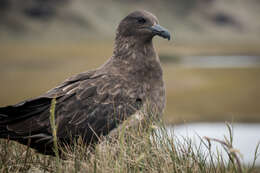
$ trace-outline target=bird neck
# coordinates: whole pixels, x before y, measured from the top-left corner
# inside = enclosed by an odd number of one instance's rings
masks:
[[[123,37],[117,36],[115,40],[115,45],[113,53],[113,57],[117,59],[121,59],[127,61],[132,61],[130,60],[136,61],[141,60],[139,61],[147,62],[155,60],[159,60],[158,57],[158,56],[153,45],[152,38],[150,39],[137,39],[134,37]]]
[[[114,50],[113,55],[108,64],[110,64],[113,68],[110,69],[120,69],[120,73],[134,74],[134,75],[138,74],[140,76],[150,76],[151,79],[157,77],[157,79],[163,78],[162,77],[162,71],[159,59],[157,54],[153,45],[152,39],[143,42],[139,40],[136,40],[133,38],[128,37],[127,39],[125,38],[119,38],[117,37]]]

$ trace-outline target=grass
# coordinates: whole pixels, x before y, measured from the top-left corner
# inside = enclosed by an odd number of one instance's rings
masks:
[[[60,161],[58,145],[57,130],[58,126],[55,122],[55,112],[56,100],[57,99],[53,98],[51,103],[50,114],[50,123],[52,128],[53,140],[53,150],[55,154],[56,162],[57,167],[56,170],[57,173],[61,173]]]
[[[115,133],[106,137],[102,137],[99,144],[95,147],[90,149],[81,142],[83,141],[79,138],[75,146],[68,146],[64,148],[57,148],[57,143],[54,147],[54,152],[57,153],[61,150],[63,154],[63,160],[61,160],[58,154],[54,157],[36,153],[27,147],[8,140],[0,140],[0,168],[1,172],[92,172],[96,173],[125,172],[150,172],[148,173],[159,172],[211,172],[223,173],[230,172],[257,172],[255,165],[245,166],[240,163],[240,157],[237,151],[232,148],[232,129],[230,125],[227,125],[230,136],[223,141],[216,139],[206,138],[206,140],[201,139],[201,145],[206,145],[209,151],[209,155],[204,153],[199,146],[194,147],[194,145],[190,139],[185,139],[184,142],[179,142],[179,139],[168,133],[165,126],[162,121],[158,121],[158,117],[154,113],[143,111],[142,113],[143,121],[135,120],[138,121],[138,126],[133,126],[129,125],[132,119],[125,121]],[[212,142],[218,142],[222,144],[229,157],[229,160],[224,160],[223,155],[219,154],[215,155],[210,152]],[[56,139],[56,128],[54,116],[55,106],[55,101],[53,101],[51,110],[50,119],[53,131],[53,138]],[[257,145],[255,157],[255,161],[259,154]]]
[[[230,121],[234,120],[236,122],[260,122],[260,107],[258,99],[260,97],[260,93],[258,89],[260,86],[260,81],[257,79],[260,74],[260,68],[228,68],[216,69],[182,68],[174,67],[170,65],[166,65],[164,69],[167,74],[165,76],[167,99],[167,106],[165,114],[165,119],[170,123],[178,123],[200,121]]]

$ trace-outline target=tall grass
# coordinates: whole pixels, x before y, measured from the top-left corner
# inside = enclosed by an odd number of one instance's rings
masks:
[[[202,151],[200,146],[195,148],[191,139],[180,140],[168,132],[163,122],[159,120],[155,114],[151,112],[143,112],[144,119],[139,122],[137,126],[131,126],[133,119],[126,120],[118,129],[108,136],[100,138],[101,142],[93,148],[86,146],[81,138],[76,141],[76,145],[58,148],[57,140],[57,125],[55,125],[55,100],[53,100],[51,108],[51,114],[50,119],[52,126],[54,142],[54,151],[57,153],[55,157],[39,154],[32,150],[28,151],[27,147],[11,141],[5,140],[0,140],[0,171],[3,172],[92,172],[96,173],[127,172],[188,172],[192,173],[195,172],[217,172],[221,173],[232,172],[257,172],[254,163],[249,168],[240,163],[240,157],[232,146],[232,128],[229,126],[230,137],[225,139],[225,141],[210,138],[202,139],[202,145],[206,145],[209,151],[207,155]],[[217,154],[217,156],[210,152],[210,147],[212,142],[219,142],[223,144],[230,159],[226,161],[221,154]],[[58,149],[62,151],[64,159],[60,160]],[[255,159],[259,153],[256,148]]]

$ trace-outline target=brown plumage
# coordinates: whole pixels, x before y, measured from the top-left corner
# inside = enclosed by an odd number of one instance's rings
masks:
[[[120,23],[117,30],[113,55],[106,63],[97,69],[79,74],[68,79],[60,85],[44,94],[34,99],[24,101],[15,105],[0,108],[0,138],[6,138],[17,141],[23,144],[27,144],[30,138],[30,147],[34,148],[40,152],[46,154],[53,154],[52,147],[52,135],[49,117],[49,111],[52,98],[56,97],[56,108],[55,112],[56,120],[58,125],[57,136],[60,142],[68,142],[77,137],[82,136],[86,144],[95,143],[100,135],[106,135],[125,119],[131,116],[147,102],[162,114],[165,104],[165,90],[162,75],[162,70],[159,59],[152,42],[152,38],[156,35],[170,39],[170,35],[168,31],[160,26],[156,17],[150,13],[145,11],[135,11],[124,18]]]

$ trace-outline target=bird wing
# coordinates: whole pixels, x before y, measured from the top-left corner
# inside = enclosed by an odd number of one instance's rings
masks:
[[[119,75],[111,75],[101,74],[103,75],[93,76],[91,78],[80,81],[77,85],[73,83],[63,88],[65,95],[57,99],[57,110],[56,112],[58,120],[58,134],[60,138],[68,136],[68,131],[74,135],[80,135],[86,138],[89,142],[94,136],[97,137],[101,135],[105,135],[122,121],[136,112],[143,105],[141,100],[142,94],[141,87],[137,86],[137,84],[126,79]]]
[[[95,72],[88,72],[73,77],[66,81],[62,84],[36,99],[28,100],[13,106],[8,106],[0,109],[0,127],[5,125],[6,134],[14,134],[18,137],[34,137],[38,139],[38,141],[51,140],[51,130],[49,118],[49,111],[52,98],[56,98],[56,105],[55,116],[58,127],[57,136],[60,138],[66,138],[70,135],[75,136],[79,135],[84,137],[87,142],[101,135],[106,135],[110,130],[114,128],[123,120],[131,115],[139,109],[142,104],[141,97],[138,93],[142,93],[141,88],[134,83],[129,83],[129,81],[120,76],[103,74],[95,75]],[[3,128],[0,128],[1,129],[0,133],[3,133]]]
[[[66,92],[64,92],[64,89],[68,88],[69,85],[71,87],[74,83],[74,86],[79,85],[79,82],[83,80],[88,79],[93,75],[93,71],[89,71],[89,72],[79,74],[72,77],[68,79],[60,85],[44,94],[36,98],[26,100],[14,105],[4,107],[0,107],[0,125],[3,124],[11,124],[15,123],[24,119],[27,119],[34,116],[44,112],[48,109],[50,108],[51,100],[54,98],[61,97],[66,95]]]

